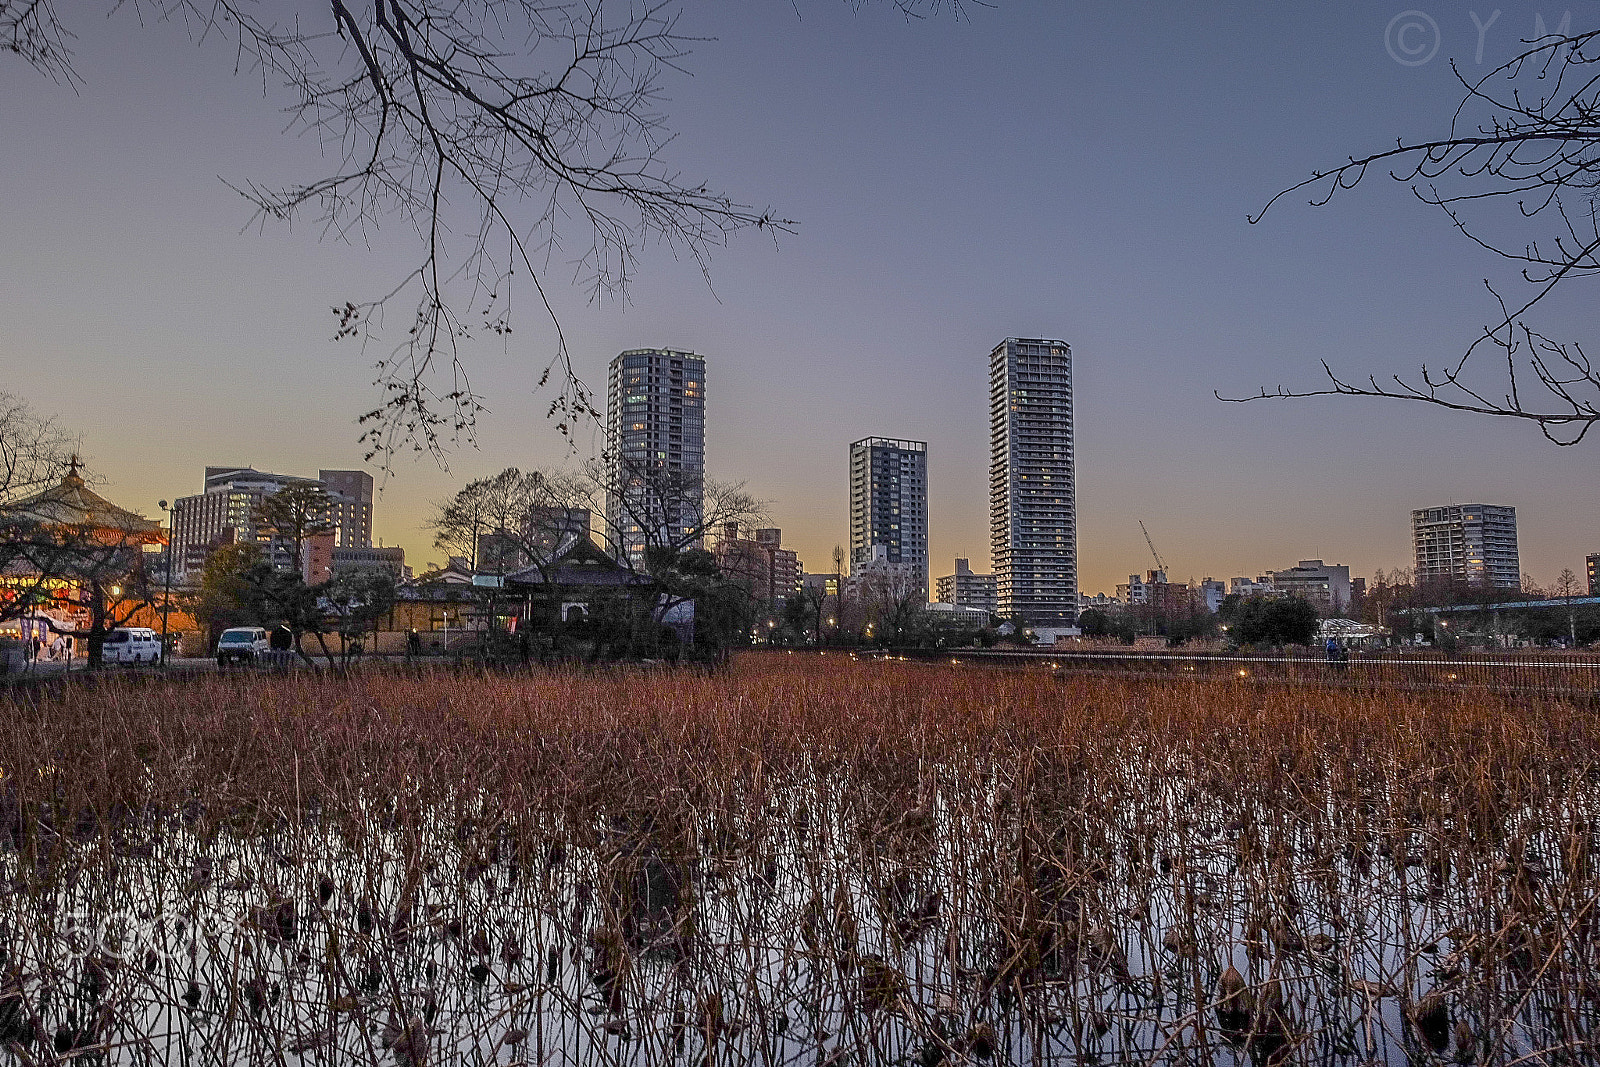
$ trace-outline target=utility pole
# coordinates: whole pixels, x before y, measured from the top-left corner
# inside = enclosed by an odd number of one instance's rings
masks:
[[[168,623],[169,619],[173,544],[171,516],[168,502],[163,499],[158,502],[159,507],[167,517],[167,542],[166,551],[164,593],[162,610],[161,663],[163,667],[167,666],[166,659],[168,647]]]

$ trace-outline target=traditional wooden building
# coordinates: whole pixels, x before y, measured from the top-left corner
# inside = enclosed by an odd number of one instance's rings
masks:
[[[167,544],[167,535],[160,523],[112,503],[89,488],[79,472],[81,464],[74,455],[60,483],[0,509],[0,541],[5,549],[0,559],[0,615],[22,630],[81,632],[94,640],[112,626],[135,622],[147,625],[163,592],[162,575],[151,575],[146,552]]]

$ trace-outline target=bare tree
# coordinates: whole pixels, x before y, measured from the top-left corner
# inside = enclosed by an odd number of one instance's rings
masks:
[[[0,409],[0,449],[10,482],[0,500],[0,619],[32,618],[36,624],[65,632],[78,629],[78,615],[86,613],[90,624],[87,632],[90,666],[99,666],[104,635],[153,603],[155,589],[145,565],[144,546],[163,540],[157,523],[112,505],[88,490],[75,455],[65,451],[68,442],[54,422],[32,414],[26,404],[8,395]],[[65,608],[73,617],[70,622],[52,617],[50,608]]]
[[[1573,597],[1580,595],[1582,588],[1580,581],[1571,568],[1563,568],[1552,588],[1554,595],[1569,603]]]
[[[36,413],[25,400],[0,390],[0,508],[58,483],[68,469],[77,441],[54,420]]]
[[[556,579],[559,565],[573,546],[589,535],[594,491],[587,478],[567,472],[523,472],[512,466],[493,476],[469,483],[454,498],[438,505],[429,525],[435,531],[435,545],[447,553],[468,556],[473,570],[502,575],[529,567],[535,568],[546,601],[545,613],[552,624],[559,625],[562,590]],[[500,591],[491,585],[485,592],[491,618]]]
[[[927,602],[926,585],[914,568],[907,565],[873,561],[862,565],[855,576],[859,583],[859,595],[865,610],[869,634],[888,645],[898,644],[904,637]]]
[[[722,601],[731,608],[729,586],[703,542],[710,532],[732,526],[754,526],[764,518],[767,507],[740,483],[726,483],[670,467],[667,462],[625,452],[604,454],[589,464],[586,470],[595,504],[606,508],[605,548],[620,564],[633,572],[638,580],[631,595],[630,627],[635,644],[647,633],[656,632],[684,603]],[[740,591],[741,611],[748,613],[748,591]]]
[[[54,599],[62,583],[74,583],[87,598],[78,607],[87,606],[102,631],[107,601],[102,589],[125,585],[130,591],[147,588],[140,580],[143,559],[139,534],[132,529],[133,516],[111,511],[88,523],[75,507],[71,489],[84,486],[77,474],[74,438],[53,419],[36,413],[22,398],[0,391],[0,579],[0,621],[35,615],[41,607]],[[129,530],[119,530],[118,523],[129,519]]]
[[[39,415],[21,398],[0,391],[0,575],[5,581],[4,593],[0,597],[0,622],[30,614],[47,595],[65,561],[59,543],[31,509],[19,509],[16,505],[57,484],[68,470],[74,442],[53,419]]]
[[[824,637],[823,621],[825,617],[825,607],[828,597],[825,584],[808,581],[802,583],[797,598],[786,606],[786,614],[791,611],[805,623],[798,629],[811,631],[814,644],[821,644]]]
[[[1255,397],[1218,397],[1242,402],[1261,398],[1337,395],[1399,399],[1467,412],[1533,422],[1548,439],[1560,445],[1578,444],[1600,419],[1600,371],[1578,343],[1553,340],[1528,319],[1531,312],[1563,282],[1600,274],[1600,216],[1597,212],[1600,159],[1600,30],[1574,35],[1549,35],[1529,43],[1523,52],[1480,78],[1469,80],[1452,64],[1465,93],[1444,135],[1356,157],[1276,194],[1254,223],[1283,196],[1309,191],[1316,206],[1357,185],[1375,166],[1408,185],[1421,202],[1442,210],[1461,234],[1481,248],[1518,266],[1526,289],[1509,300],[1485,280],[1495,304],[1493,317],[1461,355],[1421,366],[1414,374],[1351,379],[1322,363],[1329,384],[1319,388],[1261,390]],[[1518,228],[1535,230],[1525,242],[1495,236],[1492,209],[1504,208]]]
[[[544,572],[577,537],[588,535],[593,490],[583,477],[566,472],[523,472],[513,466],[496,475],[470,483],[449,500],[437,506],[429,525],[435,532],[435,546],[446,552],[468,558],[476,569],[502,574],[531,565]]]
[[[420,237],[421,255],[387,293],[334,306],[336,336],[378,345],[379,404],[361,418],[369,458],[388,460],[401,447],[436,453],[473,438],[483,403],[468,377],[463,345],[484,334],[509,344],[517,296],[530,297],[555,326],[556,338],[538,382],[558,386],[549,413],[570,436],[579,420],[598,416],[590,389],[578,379],[545,286],[553,271],[566,271],[598,297],[623,291],[646,244],[658,241],[708,271],[709,252],[743,229],[789,232],[794,224],[771,211],[744,204],[679,171],[663,154],[671,136],[661,109],[662,72],[681,69],[695,40],[678,29],[682,0],[304,0],[298,4],[268,5],[246,0],[105,0],[111,10],[127,6],[145,20],[184,25],[197,40],[224,43],[237,53],[236,68],[261,78],[264,94],[283,93],[291,130],[313,136],[338,160],[331,172],[282,186],[234,182],[263,224],[308,217],[332,237],[359,240],[382,222],[397,221]],[[0,0],[0,45],[58,82],[76,83],[71,30],[59,17],[56,0]],[[962,0],[889,0],[909,17],[962,7]],[[406,332],[397,343],[380,335],[381,319],[391,304],[401,309]]]
[[[1571,601],[1584,591],[1576,574],[1569,568],[1562,569],[1551,591],[1563,601],[1567,609],[1569,647],[1576,648],[1578,644],[1576,634],[1575,612]]]
[[[586,467],[596,504],[604,502],[609,550],[622,564],[645,572],[660,564],[670,565],[677,555],[689,549],[702,547],[706,535],[729,525],[754,526],[766,516],[766,504],[748,492],[744,483],[721,482],[690,471],[672,468],[665,462],[624,451],[603,455]]]

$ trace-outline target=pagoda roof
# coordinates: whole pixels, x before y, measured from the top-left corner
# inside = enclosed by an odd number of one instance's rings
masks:
[[[68,471],[59,484],[4,508],[3,513],[10,519],[36,522],[48,526],[85,528],[115,532],[121,535],[154,541],[164,540],[161,523],[115,505],[90,489],[78,473],[79,463],[74,456]]]

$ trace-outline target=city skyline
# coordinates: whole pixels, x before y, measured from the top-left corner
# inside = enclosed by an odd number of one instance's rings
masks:
[[[848,539],[848,502],[834,457],[864,429],[883,427],[930,444],[931,569],[942,574],[958,555],[987,570],[985,352],[998,336],[1063,336],[1076,352],[1080,588],[1101,592],[1150,565],[1137,522],[1145,519],[1176,581],[1284,568],[1303,558],[1341,559],[1358,574],[1411,565],[1409,511],[1445,500],[1496,500],[1518,508],[1521,566],[1544,583],[1600,546],[1585,542],[1600,500],[1586,446],[1559,450],[1528,428],[1387,403],[1327,400],[1226,407],[1211,396],[1317,382],[1320,359],[1351,372],[1397,370],[1460,350],[1488,313],[1482,279],[1507,276],[1401,187],[1370,183],[1323,209],[1288,197],[1256,228],[1244,221],[1280,189],[1353,152],[1436,131],[1460,98],[1447,59],[1476,71],[1533,33],[1538,5],[1511,4],[1483,35],[1463,12],[1438,12],[1442,51],[1429,64],[1398,64],[1383,36],[1398,7],[1363,3],[1336,10],[1260,3],[1221,13],[1143,5],[1103,9],[968,6],[968,19],[905,20],[873,6],[714,5],[686,12],[684,30],[706,37],[670,86],[675,162],[802,223],[796,235],[740,240],[711,258],[711,281],[664,249],[646,249],[626,307],[561,284],[551,287],[580,378],[598,384],[617,351],[659,342],[707,354],[718,367],[708,474],[749,484],[810,569]],[[10,326],[1,344],[10,389],[81,434],[90,470],[121,505],[157,516],[156,501],[191,493],[196,469],[214,457],[277,471],[361,467],[355,415],[372,408],[371,352],[332,337],[330,307],[383,290],[405,235],[383,229],[346,244],[272,226],[240,232],[249,215],[223,178],[286,180],[317,146],[281,135],[281,113],[215,49],[194,47],[179,28],[118,17],[78,24],[82,87],[55,87],[20,64],[0,65],[0,89],[14,105],[0,178],[18,205],[0,262]],[[503,467],[575,466],[596,450],[598,433],[579,427],[576,452],[543,415],[551,397],[533,387],[552,347],[548,326],[527,305],[513,336],[472,342],[474,380],[488,407],[477,450],[455,451],[449,473],[402,458],[377,500],[374,539],[403,545],[416,565],[439,559],[422,527],[432,503]],[[1556,326],[1581,339],[1589,320],[1578,289],[1550,306]]]

